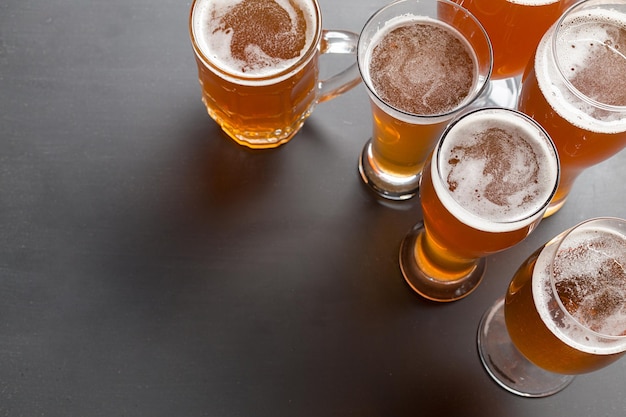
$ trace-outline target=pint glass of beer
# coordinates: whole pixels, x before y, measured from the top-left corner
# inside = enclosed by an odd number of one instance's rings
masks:
[[[368,91],[373,113],[373,133],[363,149],[359,159],[359,170],[362,180],[377,194],[387,199],[404,200],[416,195],[423,165],[442,131],[450,120],[473,101],[481,92],[488,81],[491,72],[492,56],[490,42],[480,23],[466,10],[454,3],[446,0],[400,0],[387,5],[372,16],[363,28],[358,42],[357,57],[360,72]]]
[[[321,12],[317,0],[193,0],[189,22],[189,30],[198,68],[203,100],[209,114],[231,138],[240,144],[252,148],[274,148],[289,141],[299,130],[317,103],[333,98],[361,82],[355,63],[342,72],[324,81],[318,81],[318,56],[325,53],[355,53],[358,35],[352,32],[322,30]]]
[[[525,397],[541,397],[551,395],[565,388],[577,374],[587,373],[605,367],[623,356],[626,351],[626,220],[614,218],[595,218],[582,223],[560,234],[530,256],[515,273],[504,299],[498,300],[484,315],[479,326],[478,343],[480,357],[487,371],[496,382],[509,391]]]
[[[400,265],[404,278],[413,290],[427,299],[444,302],[457,300],[470,294],[480,282],[485,270],[485,256],[507,249],[521,241],[534,230],[539,223],[558,183],[559,173],[558,155],[548,134],[535,122],[525,115],[514,110],[501,108],[487,108],[473,111],[460,116],[447,127],[424,169],[420,189],[423,223],[418,223],[405,237],[400,248]]]
[[[452,0],[469,10],[482,24],[489,36],[492,44],[494,57],[492,80],[497,80],[521,75],[535,51],[537,45],[544,34],[560,16],[565,6],[565,0]]]
[[[587,168],[607,159],[626,147],[626,0],[587,0],[572,6],[546,34],[542,39],[523,79],[518,109],[534,118],[549,132],[559,152],[561,163],[561,184],[545,215],[552,215],[562,207],[578,175]]]
[[[565,0],[452,0],[469,10],[482,24],[490,37],[494,53],[494,65],[491,79],[484,93],[474,102],[474,107],[496,106],[515,108],[518,100],[520,88],[520,78],[528,62],[532,57],[539,41],[548,28],[557,20],[566,7]]]

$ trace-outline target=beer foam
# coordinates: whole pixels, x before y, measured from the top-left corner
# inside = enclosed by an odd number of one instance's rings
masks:
[[[506,0],[510,3],[517,4],[525,6],[541,6],[556,3],[560,0]]]
[[[533,295],[537,309],[545,324],[563,341],[573,347],[586,352],[598,354],[610,354],[626,350],[626,339],[609,339],[616,336],[626,336],[626,236],[599,226],[570,233],[560,246],[554,245],[547,245],[539,256],[533,274]],[[556,290],[562,304],[575,321],[562,314],[555,307],[550,279],[553,275]],[[550,261],[554,255],[553,268],[550,270]]]
[[[558,163],[551,141],[540,128],[520,114],[503,109],[488,109],[472,113],[460,119],[449,128],[438,152],[433,155],[432,176],[438,196],[447,209],[461,221],[479,230],[498,232],[520,229],[540,217],[555,188],[558,176]],[[435,170],[438,164],[439,173]]]
[[[429,116],[447,113],[457,108],[470,94],[477,78],[476,59],[468,43],[456,29],[428,17],[408,15],[404,15],[389,20],[385,25],[384,30],[379,30],[370,43],[366,59],[368,65],[366,81],[383,101],[395,108],[408,113]]]
[[[567,310],[576,320],[590,329],[601,334],[613,336],[626,335],[626,241],[612,234],[598,235],[598,231],[591,231],[577,235],[565,241],[566,245],[560,248],[554,262],[553,273],[558,294]]]
[[[211,63],[227,73],[246,78],[260,78],[277,74],[287,69],[300,59],[309,50],[317,31],[317,10],[312,1],[280,0],[198,0],[192,18],[193,33],[199,48]]]
[[[581,92],[598,102],[614,106],[626,106],[626,15],[615,11],[601,10],[582,10],[566,20],[559,29],[560,36],[556,43],[556,55],[560,61],[561,68],[568,81]],[[538,47],[535,62],[535,70],[540,88],[551,106],[559,115],[575,126],[592,132],[613,134],[626,131],[626,120],[622,112],[611,112],[597,109],[576,97],[560,78],[559,70],[553,63],[550,51],[552,35],[555,30],[554,26],[541,41]]]

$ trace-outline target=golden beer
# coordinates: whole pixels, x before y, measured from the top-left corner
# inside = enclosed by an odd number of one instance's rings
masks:
[[[298,131],[317,103],[337,96],[360,82],[355,62],[350,69],[335,76],[329,84],[319,80],[318,58],[321,53],[348,53],[356,48],[357,35],[347,31],[325,31],[321,29],[321,14],[317,0],[194,0],[189,21],[192,44],[195,53],[203,101],[210,115],[233,140],[242,145],[254,148],[273,148],[289,141]],[[325,48],[332,43],[336,48]]]
[[[424,228],[414,235],[412,246],[406,238],[400,253],[411,253],[401,258],[404,276],[414,290],[428,298],[437,299],[429,294],[427,285],[421,290],[419,281],[449,283],[453,288],[471,279],[476,286],[482,277],[481,265],[485,256],[508,248],[522,241],[539,223],[558,183],[559,171],[558,156],[550,139],[543,129],[528,117],[513,110],[490,108],[469,113],[452,122],[444,133],[431,157],[424,168],[420,190]],[[455,293],[455,297],[468,295]]]
[[[570,233],[563,244],[558,238],[531,255],[515,274],[507,292],[505,306],[505,315],[508,332],[515,345],[531,362],[548,371],[564,374],[577,374],[589,372],[606,366],[620,358],[626,350],[626,269],[626,228],[620,231],[600,225]],[[554,287],[551,283],[551,278],[555,280]]]
[[[566,9],[570,7],[581,0],[564,0],[564,9]]]
[[[449,113],[466,100],[476,82],[477,60],[469,45],[458,32],[451,27],[423,19],[400,19],[392,24],[389,30],[380,34],[380,40],[372,43],[367,72],[368,80],[379,98],[391,107],[407,114],[433,116]],[[391,115],[374,102],[372,106],[374,123],[373,128],[372,154],[380,168],[393,175],[410,175],[420,170],[448,120],[435,123],[406,122]]]
[[[494,59],[492,79],[499,79],[513,77],[521,74],[534,53],[540,39],[548,29],[560,16],[564,8],[563,0],[453,0],[457,3],[468,9],[482,24],[489,36],[493,47]]]
[[[388,175],[400,177],[412,177],[421,172],[426,159],[431,152],[439,136],[449,121],[448,119],[428,124],[418,124],[402,119],[390,114],[375,103],[371,102],[373,126],[373,133],[370,151],[367,156],[376,168]]]
[[[616,154],[626,146],[626,57],[623,52],[626,48],[626,1],[616,0],[606,7],[596,7],[597,3],[582,2],[573,7],[541,40],[534,59],[523,79],[518,108],[538,121],[548,132],[557,146],[561,161],[561,184],[546,214],[551,215],[563,205],[578,175],[584,170]]]

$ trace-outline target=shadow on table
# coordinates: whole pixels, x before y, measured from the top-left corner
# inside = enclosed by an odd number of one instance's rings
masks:
[[[183,139],[188,144],[185,150],[190,155],[192,162],[187,171],[188,180],[198,188],[192,197],[198,198],[200,203],[208,205],[220,204],[226,206],[243,202],[253,202],[255,198],[265,193],[268,188],[282,172],[285,156],[282,148],[267,150],[252,150],[236,143],[230,138],[211,120],[207,117],[204,121],[195,123],[193,128],[190,132],[186,132],[189,136]]]

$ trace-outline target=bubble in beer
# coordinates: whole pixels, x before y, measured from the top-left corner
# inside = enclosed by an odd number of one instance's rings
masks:
[[[569,62],[563,64],[566,74],[570,81],[577,89],[588,97],[605,104],[617,106],[626,106],[626,77],[626,26],[618,26],[611,21],[600,18],[587,22],[580,22],[576,19],[564,30],[569,31],[562,41],[570,43],[560,56]]]
[[[545,138],[535,127],[527,127],[517,121],[519,116],[489,113],[474,117],[460,120],[447,135],[446,141],[450,144],[448,148],[442,148],[442,172],[445,176],[449,192],[460,206],[484,219],[495,221],[509,221],[522,219],[536,212],[547,199],[554,185],[555,172],[550,167],[546,157]]]
[[[561,78],[563,76],[582,93],[600,103],[622,106],[626,105],[626,56],[624,43],[626,26],[626,14],[615,10],[592,9],[575,12],[559,26],[553,27],[550,31],[540,42],[536,52],[535,69],[538,85],[549,104],[556,113],[574,126],[596,133],[607,134],[620,134],[626,129],[626,119],[620,111],[608,111],[589,104],[575,96]],[[554,56],[558,59],[559,69],[554,64]],[[554,49],[552,42],[553,36],[555,40]]]
[[[610,336],[626,335],[626,237],[597,231],[589,231],[569,236],[555,257],[552,271],[557,292],[565,308],[577,321],[593,331]]]
[[[372,52],[369,70],[371,81],[375,90],[384,101],[396,108],[413,114],[430,115],[445,113],[454,109],[467,97],[474,83],[476,68],[475,59],[466,43],[452,29],[433,22],[419,21],[412,20],[401,24],[384,35],[375,46]]]

